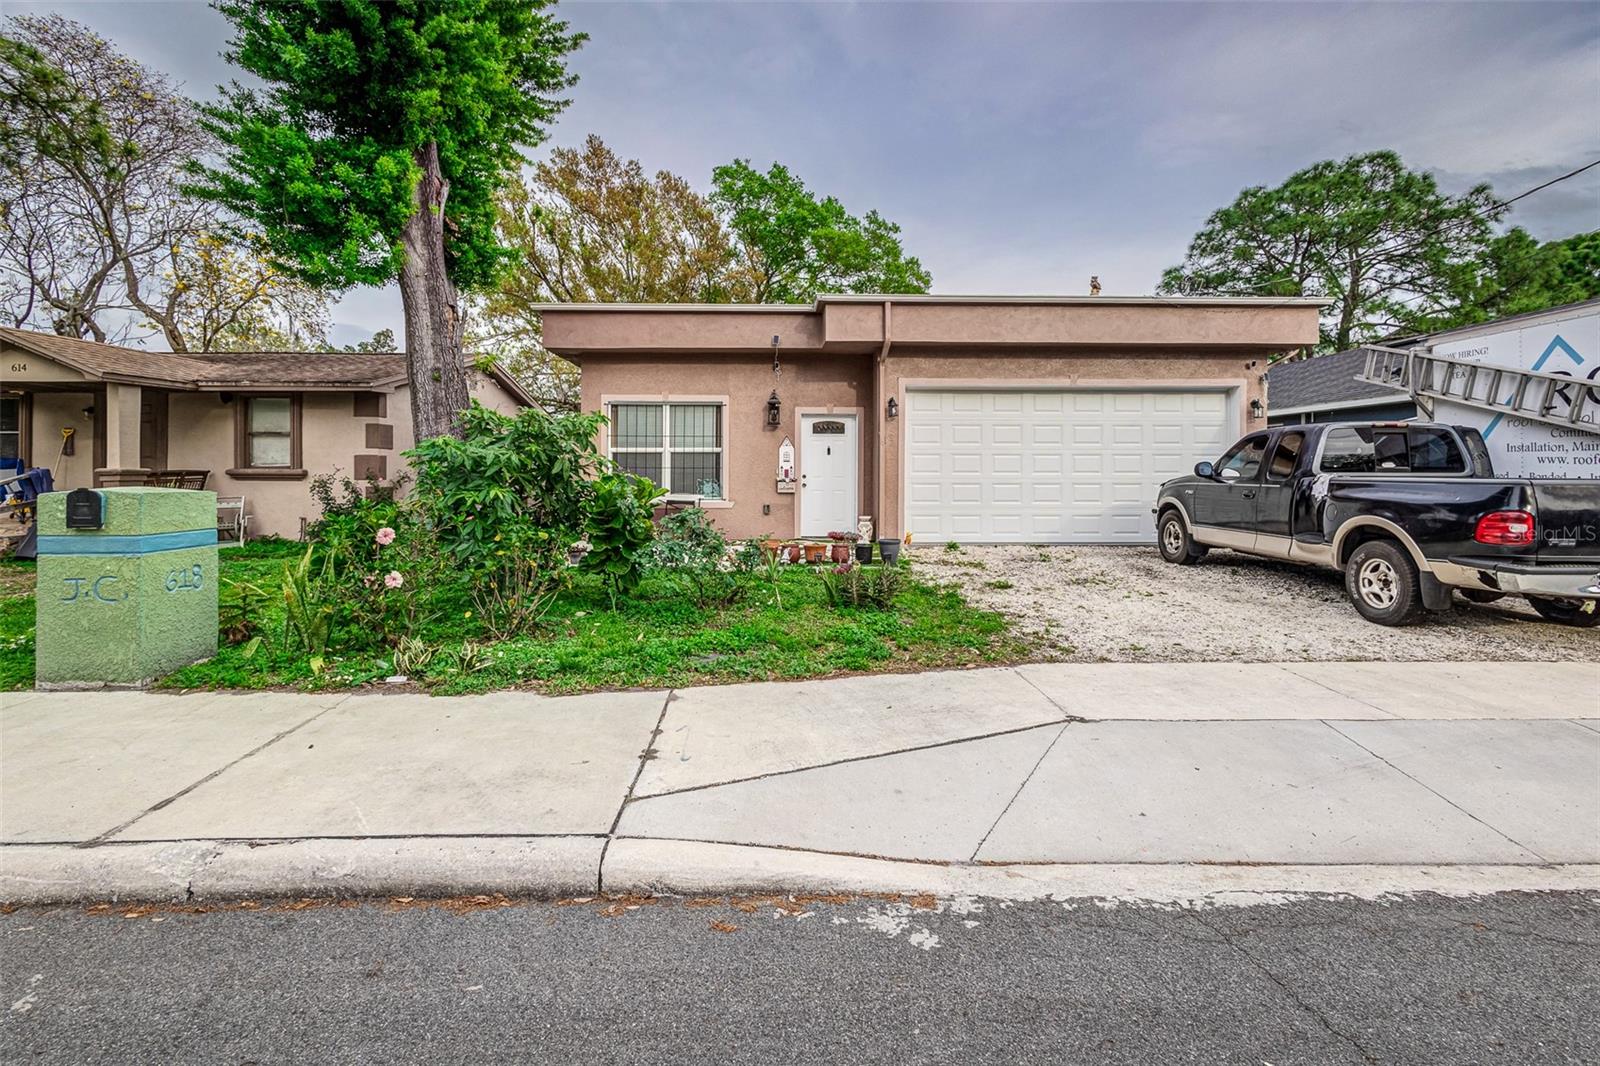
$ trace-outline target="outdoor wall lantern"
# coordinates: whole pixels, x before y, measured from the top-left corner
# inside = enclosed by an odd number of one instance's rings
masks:
[[[896,398],[891,396],[887,402],[887,417],[894,420],[898,416],[899,406]]]
[[[1265,414],[1265,408],[1260,398],[1250,400],[1250,414],[1252,418],[1262,418]]]
[[[773,390],[766,404],[766,424],[770,427],[778,427],[781,422],[781,404],[777,392]]]

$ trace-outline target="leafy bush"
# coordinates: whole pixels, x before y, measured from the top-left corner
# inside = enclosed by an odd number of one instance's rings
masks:
[[[889,609],[906,584],[906,570],[897,564],[885,564],[874,567],[864,567],[852,561],[820,570],[819,575],[830,605],[836,608],[849,607],[864,607],[881,610]]]
[[[395,501],[394,493],[409,480],[404,475],[388,488],[370,480],[364,486],[353,479],[322,475],[312,480],[310,493],[323,512],[307,529],[309,538],[320,548],[325,566],[324,578],[334,586],[338,644],[359,646],[382,642],[392,643],[414,632],[431,610],[431,602],[439,590],[442,565],[429,524],[412,506]]]
[[[587,506],[587,538],[589,549],[583,560],[584,569],[600,574],[606,583],[614,611],[617,594],[629,592],[637,587],[644,574],[654,536],[653,507],[665,491],[648,480],[617,470],[603,475],[591,483],[592,493]]]
[[[462,438],[440,437],[420,442],[407,454],[417,469],[415,501],[433,531],[441,555],[467,583],[484,628],[494,637],[504,637],[537,624],[562,586],[569,548],[582,536],[595,511],[596,482],[588,479],[608,464],[596,451],[595,438],[604,417],[594,414],[553,416],[537,408],[526,408],[513,418],[475,404],[461,416]]]
[[[731,554],[726,538],[712,523],[703,509],[696,507],[672,513],[663,518],[650,552],[650,567],[669,574],[699,608],[728,605],[738,599],[744,588],[742,577],[758,565],[760,546],[755,544],[757,556],[753,559],[745,549]]]

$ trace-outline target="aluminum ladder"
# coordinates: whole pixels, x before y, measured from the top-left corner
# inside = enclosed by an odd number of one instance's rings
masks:
[[[1562,427],[1577,427],[1600,432],[1593,416],[1587,421],[1583,416],[1588,409],[1600,411],[1599,386],[1566,375],[1497,366],[1433,354],[1427,351],[1367,345],[1365,367],[1358,380],[1407,391],[1426,410],[1432,411],[1432,401],[1445,400],[1493,412]]]

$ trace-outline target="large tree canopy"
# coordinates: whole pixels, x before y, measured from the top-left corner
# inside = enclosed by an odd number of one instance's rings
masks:
[[[325,319],[326,297],[287,277],[266,259],[248,236],[230,234],[215,205],[191,200],[180,191],[185,165],[213,147],[189,103],[165,77],[133,61],[86,27],[58,16],[18,16],[9,20],[0,42],[0,294],[10,324],[39,326],[67,336],[119,341],[142,326],[158,330],[172,351],[204,351],[298,338],[314,344]]]
[[[1232,204],[1213,213],[1191,243],[1184,263],[1165,271],[1159,290],[1167,294],[1324,295],[1335,301],[1323,317],[1323,346],[1335,351],[1391,333],[1420,315],[1449,306],[1492,242],[1492,224],[1504,210],[1485,184],[1454,197],[1441,193],[1431,175],[1407,169],[1395,152],[1381,151],[1316,164],[1294,174],[1275,188],[1255,187],[1244,190]]]
[[[754,283],[753,299],[762,302],[808,302],[823,292],[885,293],[925,293],[932,279],[917,258],[905,256],[900,240],[900,227],[872,211],[859,218],[848,213],[835,197],[818,198],[783,164],[774,164],[765,174],[753,168],[748,160],[738,159],[714,170],[712,201],[725,215],[740,244]]]
[[[1424,308],[1405,322],[1409,332],[1424,332],[1480,322],[1511,315],[1532,312],[1600,297],[1600,230],[1583,233],[1564,239],[1540,243],[1519,226],[1492,240],[1482,259],[1462,276],[1449,301],[1439,308]]]
[[[557,148],[522,181],[507,184],[499,194],[499,238],[518,255],[497,288],[480,302],[472,319],[471,348],[494,354],[547,408],[577,409],[578,368],[542,349],[539,304],[551,302],[716,302],[753,299],[752,279],[740,268],[735,243],[711,205],[682,178],[664,170],[650,177],[638,160],[622,160],[595,135],[588,136],[582,149]]]
[[[495,193],[567,102],[558,95],[576,82],[563,63],[584,39],[551,14],[552,0],[219,0],[218,7],[236,27],[227,58],[267,83],[264,91],[234,86],[221,104],[207,108],[208,126],[226,147],[222,164],[202,170],[199,191],[256,223],[274,255],[311,283],[328,286],[381,285],[398,277],[404,307],[413,417],[419,438],[452,432],[469,399],[461,351],[463,319],[456,291],[490,288],[514,255],[496,236]]]
[[[557,148],[521,182],[505,185],[499,196],[499,239],[519,254],[497,289],[478,303],[471,346],[498,356],[537,398],[555,409],[577,407],[577,368],[542,349],[539,304],[555,302],[806,302],[823,291],[922,292],[930,278],[917,260],[903,255],[896,226],[872,212],[860,219],[850,216],[835,198],[819,199],[781,165],[762,175],[741,160],[716,170],[712,197],[701,196],[684,178],[663,170],[651,176],[638,160],[624,160],[592,134],[581,149]]]

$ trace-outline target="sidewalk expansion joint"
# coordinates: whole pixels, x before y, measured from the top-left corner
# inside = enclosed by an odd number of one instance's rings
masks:
[[[1369,708],[1394,720],[1404,720],[1404,716],[1397,714],[1369,701],[1342,691],[1318,679],[1291,669],[1296,664],[1291,662],[1279,662],[1272,665],[1296,678],[1309,682],[1333,694],[1360,704]]]
[[[656,722],[639,757],[638,765],[606,835],[597,864],[596,877],[596,892],[603,892],[605,860],[612,840],[616,838],[621,819],[628,805],[632,800],[647,763],[658,755],[657,743],[663,730],[665,717],[671,703],[676,697],[676,689],[668,689]]]
[[[352,697],[348,695],[274,736],[177,792],[159,801],[122,823],[107,830],[88,840],[74,846],[81,848],[90,848],[102,845],[112,837],[126,830],[147,816],[161,810],[220,776],[228,770],[247,760],[341,706]]]
[[[1069,723],[1076,722],[1088,722],[1094,720],[1083,716],[1072,714],[1029,677],[1015,667],[1009,667],[1010,672],[1034,689],[1045,701],[1055,708],[1062,716],[1062,720]]]
[[[1070,721],[1062,724],[1059,731],[1046,747],[1000,812],[982,836],[968,861],[975,863],[979,854],[994,830],[1005,817],[1044,761],[1072,723]]]
[[[1048,721],[984,733],[915,745],[862,755],[850,756],[802,766],[665,790],[642,796],[633,796],[630,789],[629,802],[649,800],[781,777],[822,769],[948,747],[1072,724],[1085,719],[1070,719],[1065,723],[1058,717]]]
[[[1542,863],[1555,865],[1551,859],[1513,837],[1462,806],[1379,754],[1338,728],[1332,722],[1322,721],[1324,725],[1355,746],[1441,800],[1454,809],[1521,849],[1536,857]]]

